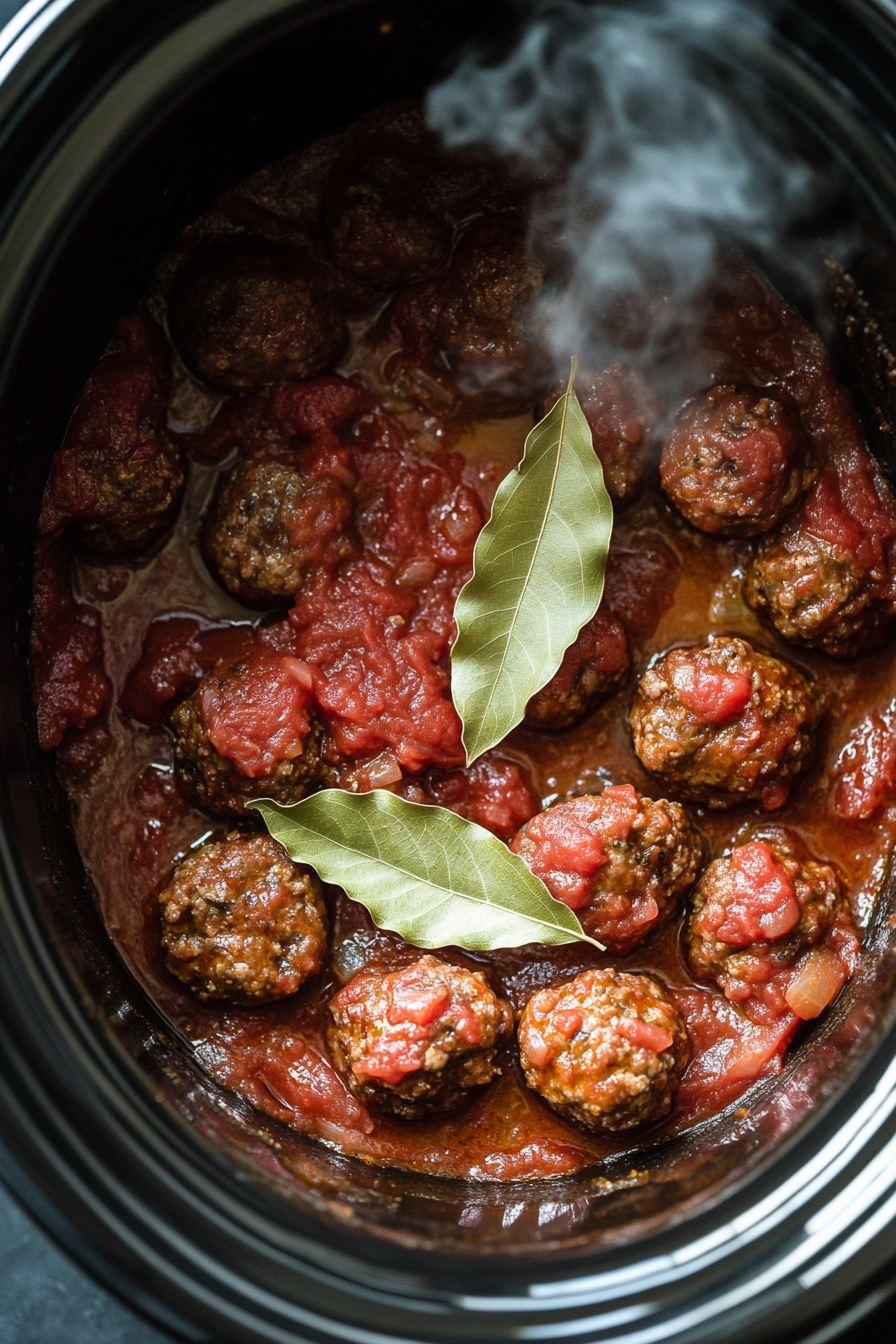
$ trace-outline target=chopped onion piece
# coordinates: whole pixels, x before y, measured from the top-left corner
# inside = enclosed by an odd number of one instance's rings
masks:
[[[389,751],[384,751],[376,757],[366,763],[364,770],[369,787],[374,788],[384,787],[397,782],[402,779],[402,772],[400,767]]]
[[[847,968],[837,953],[829,949],[819,947],[808,952],[798,965],[796,974],[785,993],[786,1000],[792,1011],[803,1020],[815,1019],[837,995],[848,977]]]

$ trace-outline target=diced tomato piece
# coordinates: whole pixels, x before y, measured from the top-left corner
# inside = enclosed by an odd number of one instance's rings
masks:
[[[635,1046],[658,1053],[668,1050],[673,1045],[673,1037],[666,1029],[645,1021],[638,1017],[620,1017],[616,1024],[616,1031]]]
[[[733,674],[717,668],[702,660],[696,660],[674,668],[672,675],[672,681],[675,691],[686,708],[705,722],[720,724],[727,722],[740,713],[748,703],[751,693],[751,681],[743,674]]]
[[[606,787],[600,797],[595,823],[604,840],[624,842],[628,839],[639,812],[640,804],[634,787],[630,784]]]
[[[527,1058],[536,1068],[541,1069],[546,1067],[551,1058],[552,1052],[552,1047],[543,1037],[536,1027],[530,1023],[526,1032],[525,1041],[520,1043]]]
[[[451,1001],[451,994],[446,984],[403,983],[400,977],[391,983],[390,1003],[387,1012],[388,1021],[394,1024],[410,1022],[420,1026],[428,1026],[441,1017]]]
[[[552,1022],[558,1032],[569,1040],[582,1028],[584,1020],[581,1010],[574,1009],[556,1012],[552,1017]]]
[[[353,1063],[352,1071],[359,1076],[377,1078],[391,1085],[398,1084],[405,1076],[422,1068],[425,1051],[425,1032],[423,1041],[412,1039],[410,1034],[382,1036],[366,1057]]]

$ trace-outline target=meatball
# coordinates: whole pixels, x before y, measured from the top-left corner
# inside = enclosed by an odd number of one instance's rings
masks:
[[[618,1134],[662,1120],[670,1111],[689,1052],[687,1034],[681,1017],[658,980],[652,976],[597,969],[585,971],[569,983],[537,991],[526,1004],[519,1026],[520,1058],[527,1083],[555,1110],[591,1130]]]
[[[837,993],[855,964],[859,939],[839,877],[831,866],[808,857],[796,837],[782,830],[769,840],[752,840],[709,865],[695,890],[688,932],[688,959],[696,977],[716,981],[728,998],[739,1003],[755,999],[776,1011],[789,1007],[800,1017],[815,1017]]]
[[[314,874],[291,861],[280,844],[267,835],[230,834],[221,842],[207,843],[179,864],[159,898],[166,967],[201,999],[223,999],[246,1004],[268,1002],[295,994],[303,982],[323,965],[327,944],[326,914],[319,881]]]
[[[470,1088],[487,1083],[502,1071],[496,1057],[513,1024],[510,1007],[493,993],[481,972],[471,972],[428,955],[398,972],[369,971],[360,973],[338,992],[330,1004],[332,1022],[327,1033],[331,1054],[357,1096],[404,1120],[454,1110],[461,1104]]]
[[[299,251],[284,244],[254,238],[241,237],[209,243],[197,249],[176,273],[169,306],[170,326],[175,343],[188,367],[207,383],[233,393],[277,381],[310,377],[331,365],[347,345],[348,333],[344,313],[340,310],[322,269]]]
[[[181,454],[167,430],[168,399],[171,379],[171,358],[160,329],[145,313],[137,312],[119,323],[113,345],[98,362],[71,419],[63,445],[55,456],[41,519],[41,530],[54,533],[65,527],[79,550],[110,556],[130,554],[145,548],[172,524],[184,483]]]
[[[789,642],[815,647],[836,658],[853,658],[878,646],[886,636],[893,619],[892,605],[877,598],[875,580],[852,551],[817,537],[798,521],[763,539],[745,570],[744,595],[749,604],[772,623],[779,634]]]
[[[811,688],[801,673],[779,660],[760,653],[739,637],[715,636],[703,647],[674,649],[658,659],[641,677],[630,715],[635,750],[644,767],[684,796],[717,809],[755,800],[768,810],[784,805],[793,777],[801,770],[812,748],[816,716]]]
[[[447,221],[434,214],[410,188],[412,184],[389,182],[389,162],[377,166],[381,171],[341,173],[328,185],[323,204],[323,214],[329,255],[334,264],[378,288],[388,291],[435,274],[447,264],[452,244],[452,230]]]
[[[571,727],[625,682],[630,664],[627,638],[623,627],[611,612],[602,609],[585,625],[572,645],[567,649],[559,669],[552,679],[530,699],[526,707],[525,721],[528,726],[539,729],[558,731]]]
[[[251,606],[269,607],[273,601],[290,599],[299,591],[306,566],[333,546],[353,511],[353,497],[344,484],[329,475],[313,480],[304,475],[295,457],[289,461],[262,453],[240,461],[222,478],[203,527],[204,553],[225,587],[238,599]]]
[[[639,796],[631,785],[609,786],[598,796],[584,796],[555,804],[529,821],[516,836],[511,847],[543,881],[553,896],[576,912],[585,931],[615,954],[624,955],[673,915],[680,897],[694,884],[703,856],[702,840],[679,803]]]
[[[626,365],[617,363],[602,369],[577,376],[575,390],[591,432],[595,451],[602,464],[605,485],[614,503],[623,508],[637,493],[643,474],[645,456],[650,443],[655,415],[653,400],[639,375]],[[559,383],[552,387],[539,408],[542,416],[548,412],[565,390],[565,384]]]
[[[529,360],[528,320],[543,283],[545,270],[543,262],[529,251],[527,244],[527,225],[524,216],[511,212],[483,218],[469,227],[461,239],[439,292],[440,304],[433,331],[438,341],[448,351],[461,374],[465,372],[477,381],[519,375]]]
[[[196,691],[173,711],[175,773],[184,794],[199,806],[221,817],[242,817],[248,800],[261,797],[288,804],[298,802],[320,779],[322,727],[312,708],[312,672],[302,660],[258,646],[244,653],[221,658],[203,676]]]
[[[660,470],[662,489],[690,523],[703,532],[720,535],[749,537],[765,533],[777,525],[786,510],[809,486],[816,473],[798,412],[787,402],[754,389],[741,390],[731,385],[714,386],[684,407],[674,422],[663,449]]]

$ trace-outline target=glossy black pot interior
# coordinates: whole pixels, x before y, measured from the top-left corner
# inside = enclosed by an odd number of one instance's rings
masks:
[[[199,1339],[587,1339],[807,1339],[818,1322],[858,1316],[885,1291],[896,1218],[896,1038],[889,944],[896,893],[887,881],[871,931],[869,969],[789,1061],[784,1075],[754,1092],[749,1125],[727,1115],[636,1163],[548,1183],[467,1186],[363,1167],[310,1142],[289,1171],[277,1162],[278,1129],[211,1085],[192,1064],[186,1048],[125,973],[94,911],[51,766],[36,748],[23,654],[34,525],[50,459],[82,383],[120,315],[136,303],[172,239],[225,185],[389,99],[421,94],[461,44],[509,16],[470,0],[335,5],[270,0],[177,4],[73,0],[12,62],[0,98],[4,223],[0,317],[2,348],[2,746],[3,890],[0,911],[0,1120],[5,1146],[2,1173],[75,1253],[147,1310]],[[889,139],[896,136],[896,26],[871,4],[811,4],[781,10],[776,39],[750,58],[817,161],[841,165],[846,185],[839,205],[867,230],[864,283],[883,295],[896,191]],[[896,466],[887,435],[872,438],[887,467]]]

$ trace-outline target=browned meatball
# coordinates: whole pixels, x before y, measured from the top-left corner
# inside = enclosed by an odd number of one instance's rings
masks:
[[[877,599],[875,579],[852,551],[818,538],[797,520],[780,531],[763,539],[745,571],[744,594],[750,605],[771,622],[782,637],[791,642],[818,648],[834,658],[853,658],[880,645],[893,622],[892,604]]]
[[[661,657],[642,675],[630,714],[635,750],[644,767],[685,796],[717,809],[756,799],[767,810],[783,806],[794,776],[802,769],[812,747],[816,718],[811,689],[801,673],[777,659],[759,653],[742,639],[718,635],[702,647],[674,649]]]
[[[525,367],[530,357],[529,317],[544,282],[545,264],[528,249],[526,217],[513,212],[484,218],[470,226],[461,239],[444,280],[439,282],[439,308],[433,329],[437,340],[450,353],[461,377],[468,376],[476,382],[517,376]]]
[[[849,906],[838,875],[832,867],[808,857],[796,837],[783,830],[771,835],[771,841],[758,839],[734,848],[730,853],[709,865],[696,888],[688,932],[689,962],[696,977],[714,980],[732,1001],[756,999],[775,1012],[790,1007],[799,1017],[814,1017],[834,997],[853,968],[859,943]]]
[[[309,479],[300,468],[300,455],[287,460],[263,454],[239,461],[221,480],[203,527],[204,552],[226,589],[249,606],[270,606],[272,601],[292,598],[298,592],[307,564],[328,552],[353,512],[353,498],[346,486],[332,477]]]
[[[605,485],[614,503],[623,508],[635,495],[640,485],[653,428],[655,409],[652,397],[640,376],[628,366],[617,363],[605,368],[579,374],[576,379],[575,390],[591,432],[595,451],[602,464]],[[540,404],[540,415],[545,415],[564,391],[566,384],[556,383]]]
[[[234,656],[221,658],[204,674],[196,691],[176,708],[172,716],[176,776],[185,795],[207,811],[223,817],[243,817],[248,799],[263,797],[286,803],[298,802],[320,779],[322,726],[312,708],[312,680],[309,668],[301,660],[259,646]]]
[[[228,391],[236,392],[277,381],[310,377],[331,365],[344,349],[348,336],[346,320],[319,267],[298,251],[280,243],[242,237],[209,243],[195,251],[177,272],[169,306],[172,336],[186,364],[204,381]]]
[[[236,834],[203,846],[179,864],[159,898],[162,923],[162,943],[168,968],[201,999],[223,999],[247,1004],[267,1002],[295,994],[303,982],[323,965],[327,943],[326,913],[317,876],[293,862],[279,843],[267,835]]]
[[[500,1046],[512,1029],[511,1009],[490,990],[481,971],[474,973],[427,955],[403,970],[389,974],[379,971],[363,972],[353,978],[331,1001],[328,1041],[333,1058],[359,1097],[374,1102],[382,1109],[404,1119],[451,1111],[461,1104],[470,1088],[487,1083],[501,1072],[497,1057]]]
[[[524,720],[529,727],[557,731],[570,727],[581,719],[625,682],[630,664],[627,638],[623,627],[611,612],[602,608],[584,627],[573,644],[567,649],[560,667],[552,679],[528,701]]]
[[[815,470],[798,412],[789,403],[755,389],[741,390],[732,385],[716,385],[686,405],[674,422],[663,450],[660,471],[663,490],[690,523],[704,532],[730,536],[756,536],[776,526],[786,509],[811,483]]]
[[[598,796],[584,796],[556,804],[531,819],[516,836],[511,847],[543,881],[553,896],[576,912],[585,931],[617,955],[624,955],[672,916],[683,893],[693,885],[702,860],[703,844],[681,804],[639,796],[631,785],[609,786]]]
[[[167,419],[172,357],[158,326],[141,310],[119,322],[113,344],[97,363],[71,419],[63,444],[55,457],[41,517],[41,530],[52,533],[66,526],[79,549],[104,555],[128,554],[145,548],[172,524],[184,482],[181,454],[168,432]]]
[[[538,991],[526,1004],[519,1026],[520,1059],[528,1085],[541,1095],[552,1108],[591,1130],[619,1134],[663,1119],[671,1109],[690,1050],[683,1020],[658,980],[648,974],[631,974],[604,969],[586,971],[566,984]]]
[[[380,289],[389,290],[433,275],[447,264],[451,249],[453,232],[449,224],[429,209],[412,189],[413,184],[389,180],[391,163],[376,164],[373,171],[343,171],[329,184],[324,198],[323,213],[329,254],[334,264]]]

